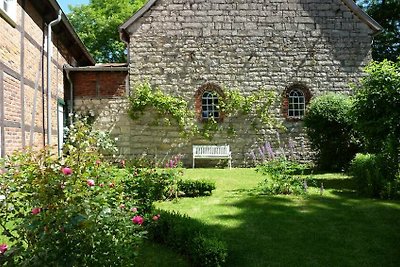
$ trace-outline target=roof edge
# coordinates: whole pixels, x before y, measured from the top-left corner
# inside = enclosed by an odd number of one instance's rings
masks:
[[[145,5],[140,8],[133,16],[120,26],[118,30],[119,30],[121,39],[125,42],[129,42],[129,35],[127,29],[135,22],[141,17],[154,5],[157,0],[148,0]]]
[[[90,64],[95,65],[95,61],[91,54],[89,52],[87,48],[79,37],[75,30],[71,24],[68,18],[56,0],[48,0],[48,1],[55,11],[58,12],[58,10],[62,10],[62,22],[65,26],[72,37],[76,42],[82,51],[86,58]]]
[[[88,66],[78,67],[64,66],[64,69],[68,72],[128,72],[129,68],[126,66],[98,66],[94,65],[96,66]]]
[[[377,34],[383,30],[383,27],[365,12],[352,0],[341,0],[357,17],[371,28],[374,32],[374,34],[373,35]]]

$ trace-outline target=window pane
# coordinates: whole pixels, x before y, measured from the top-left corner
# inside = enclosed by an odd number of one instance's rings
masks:
[[[218,95],[214,92],[204,92],[202,98],[202,117],[204,118],[208,118],[212,117],[217,118],[219,117],[218,106]]]
[[[301,90],[295,89],[294,89],[289,92],[288,103],[289,101],[288,110],[288,115],[289,117],[300,118],[304,115],[305,107],[305,99],[304,94]]]

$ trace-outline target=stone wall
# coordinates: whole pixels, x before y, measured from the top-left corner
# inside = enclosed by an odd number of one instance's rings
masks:
[[[135,84],[148,80],[152,85],[170,94],[182,96],[194,110],[195,91],[208,82],[214,83],[226,89],[235,88],[239,89],[246,95],[263,88],[274,91],[280,96],[272,112],[289,129],[278,138],[275,131],[260,128],[257,132],[251,130],[245,118],[231,119],[227,118],[223,123],[233,123],[238,130],[236,137],[230,137],[223,134],[218,135],[211,141],[200,139],[185,141],[179,140],[177,131],[172,127],[150,126],[149,119],[153,117],[147,113],[137,122],[129,121],[125,113],[126,105],[123,100],[103,100],[109,103],[93,103],[100,106],[103,113],[118,114],[110,125],[114,134],[124,140],[119,140],[122,155],[131,156],[145,153],[160,158],[177,153],[185,153],[185,162],[189,163],[191,159],[191,145],[200,143],[227,144],[231,145],[234,158],[233,165],[252,164],[252,150],[258,159],[262,156],[257,150],[267,141],[273,143],[275,150],[280,144],[287,147],[290,139],[298,151],[303,150],[303,157],[311,158],[301,121],[293,121],[285,120],[281,109],[285,90],[292,85],[300,84],[308,89],[313,97],[329,91],[351,94],[349,83],[356,82],[362,74],[361,70],[370,60],[370,49],[372,30],[357,17],[339,0],[204,0],[159,0],[127,29],[131,33],[129,46],[130,54],[129,64],[130,84],[133,91]],[[109,120],[108,115],[99,115],[100,121]],[[119,105],[123,105],[125,109],[114,110]]]

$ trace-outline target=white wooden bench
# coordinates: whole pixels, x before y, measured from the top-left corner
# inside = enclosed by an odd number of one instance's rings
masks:
[[[231,153],[229,145],[193,145],[193,168],[195,168],[195,159],[228,159],[228,163],[230,170],[231,168]]]

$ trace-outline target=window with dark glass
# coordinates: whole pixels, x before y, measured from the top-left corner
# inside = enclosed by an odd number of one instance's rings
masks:
[[[218,98],[218,94],[215,92],[207,91],[203,93],[202,98],[202,106],[201,115],[203,119],[207,119],[212,118],[216,119],[220,117]]]

